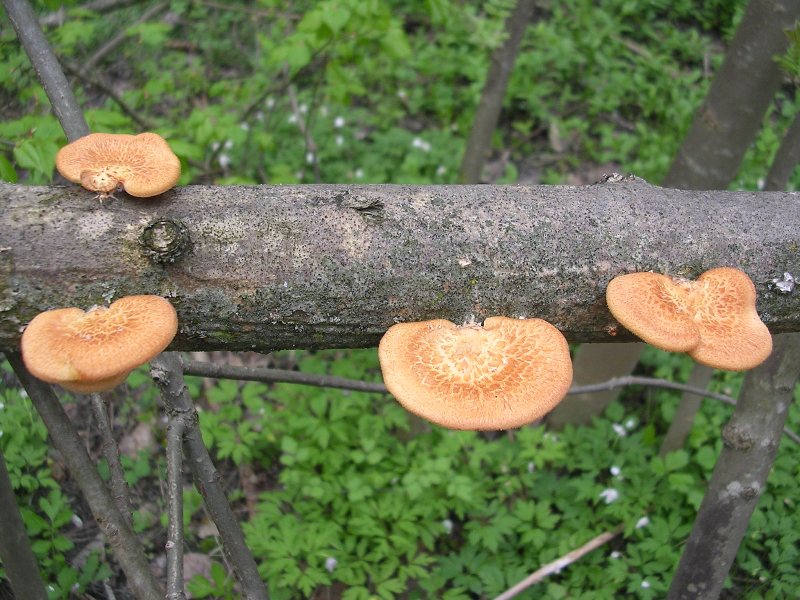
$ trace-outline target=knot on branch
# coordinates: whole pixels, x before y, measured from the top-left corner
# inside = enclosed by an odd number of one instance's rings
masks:
[[[729,448],[740,451],[749,451],[753,446],[754,441],[750,433],[733,424],[729,423],[722,429],[722,436],[724,444]]]
[[[182,221],[165,217],[159,217],[147,224],[139,237],[139,242],[148,258],[153,262],[159,264],[166,264],[174,262],[189,249],[191,242],[188,228]]]

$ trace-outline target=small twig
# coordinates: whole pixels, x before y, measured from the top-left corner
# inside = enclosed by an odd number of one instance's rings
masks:
[[[38,568],[37,560],[32,550],[25,526],[17,505],[12,485],[1,448],[0,451],[0,533],[0,559],[5,569],[14,597],[32,600],[47,600],[48,596]]]
[[[168,505],[168,537],[166,545],[167,569],[167,600],[186,600],[183,577],[183,550],[184,542],[183,519],[183,459],[182,448],[184,429],[184,424],[183,420],[172,415],[167,426],[167,483]]]
[[[100,12],[106,12],[132,4],[138,0],[94,0],[80,6],[79,8],[84,11]],[[63,6],[54,12],[42,16],[39,20],[41,27],[60,25],[63,23],[65,15],[65,9]]]
[[[184,364],[184,373],[188,375],[215,378],[232,379],[270,383],[282,382],[374,393],[389,393],[384,384],[324,375],[314,375],[288,370],[213,364],[196,361],[189,361]],[[635,376],[622,376],[599,383],[572,387],[566,395],[591,393],[635,385],[676,390],[716,400],[732,406],[736,406],[736,400],[729,396],[684,384],[672,382],[663,379]],[[784,434],[795,443],[800,444],[800,435],[785,427]]]
[[[132,508],[129,495],[129,491],[124,476],[124,472],[120,460],[119,450],[113,435],[111,425],[108,418],[107,404],[99,392],[90,394],[91,406],[102,441],[102,450],[110,471],[110,486],[113,498],[126,521],[131,525]]]
[[[184,374],[205,377],[265,382],[284,382],[321,387],[326,387],[376,393],[389,393],[384,383],[368,382],[325,375],[313,375],[290,370],[227,365],[194,361],[186,361],[184,365]]]
[[[84,61],[81,67],[81,72],[86,73],[90,72],[98,62],[120,45],[125,41],[131,28],[145,22],[168,6],[168,2],[161,2],[151,6],[141,14],[141,16],[128,26],[121,29],[117,34],[113,36],[90,57]]]
[[[52,109],[63,128],[67,138],[70,142],[89,134],[90,130],[85,120],[81,109],[53,51],[39,25],[37,18],[30,5],[26,0],[3,0],[9,18],[51,103]]]
[[[260,576],[253,556],[246,544],[238,520],[232,511],[220,483],[220,478],[201,436],[198,424],[198,416],[184,383],[180,356],[166,351],[151,361],[151,375],[161,390],[162,399],[170,419],[180,419],[184,426],[184,447],[196,486],[204,500],[206,508],[217,527],[223,542],[223,551],[238,577],[245,598],[249,600],[266,600],[268,596],[266,588]]]
[[[590,552],[612,540],[624,530],[624,525],[621,524],[612,530],[599,535],[582,546],[551,562],[541,567],[524,579],[495,598],[495,600],[510,600],[529,587],[540,582],[548,576],[559,572],[564,568],[571,564]]]
[[[85,497],[95,519],[105,536],[125,574],[132,593],[140,600],[162,600],[163,596],[154,579],[140,542],[121,513],[99,475],[79,435],[50,386],[33,377],[27,370],[18,352],[7,352],[6,357],[46,426],[53,444],[61,454],[71,474]]]
[[[114,102],[118,105],[122,112],[126,114],[144,130],[149,131],[156,129],[156,124],[142,115],[132,107],[118,94],[114,90],[111,86],[97,76],[90,75],[67,60],[63,60],[63,66],[67,71],[82,81],[87,84],[103,92]]]

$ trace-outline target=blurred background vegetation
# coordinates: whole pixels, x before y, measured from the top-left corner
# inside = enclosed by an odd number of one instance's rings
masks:
[[[664,596],[722,442],[719,432],[731,409],[706,400],[685,449],[658,458],[658,447],[678,402],[675,392],[630,389],[589,427],[550,432],[535,427],[493,436],[417,426],[392,399],[384,396],[295,386],[189,380],[204,431],[273,598],[492,598],[537,568],[623,522],[624,536],[527,592],[529,598],[658,598]],[[161,2],[125,2],[108,11],[87,10],[75,2],[35,2],[94,131],[132,133],[150,129],[164,135],[183,163],[182,183],[454,183],[493,50],[504,41],[504,23],[513,1],[360,0],[221,2],[210,0],[173,0]],[[484,180],[505,183],[590,183],[611,171],[631,172],[656,184],[664,176],[746,5],[744,0],[542,0],[525,38],[510,81]],[[6,368],[0,398],[0,440],[26,524],[54,598],[104,598],[120,579],[100,551],[98,527],[47,442],[43,426]],[[727,598],[793,598],[799,586],[800,456],[797,446],[784,443],[728,582]],[[0,23],[0,179],[31,185],[53,182],[54,154],[66,140],[4,14]],[[114,424],[136,505],[135,522],[157,568],[164,568],[163,430],[154,386],[140,370],[119,391]],[[194,597],[238,597],[198,494],[187,488],[185,516]],[[795,57],[788,56],[786,81],[732,188],[756,190],[797,107]],[[264,364],[370,380],[380,379],[374,350],[276,353],[260,360]],[[685,382],[691,364],[688,358],[648,349],[638,372]],[[741,379],[737,374],[718,373],[711,389],[735,395]],[[67,401],[72,416],[89,424],[88,407]],[[100,441],[87,429],[87,445],[99,457]],[[794,405],[788,427],[800,429],[800,411]],[[0,567],[0,598],[7,592]]]

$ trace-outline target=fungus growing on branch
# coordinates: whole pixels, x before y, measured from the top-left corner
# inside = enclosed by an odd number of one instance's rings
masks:
[[[120,187],[132,196],[149,197],[160,194],[172,188],[180,178],[180,161],[163,138],[156,133],[144,133],[137,135],[94,133],[81,138],[60,149],[56,156],[56,168],[67,180],[80,184],[87,189],[99,193],[101,198],[107,197]]]
[[[772,338],[767,328],[760,319],[755,308],[756,293],[753,283],[745,273],[735,268],[721,267],[704,272],[696,281],[689,281],[649,272],[634,273],[618,276],[609,283],[606,293],[607,304],[614,317],[625,327],[646,342],[668,351],[687,352],[695,360],[710,367],[729,370],[745,370],[753,368],[766,360],[772,349]]]
[[[458,326],[446,320],[437,320],[398,324],[391,327],[380,341],[379,355],[384,381],[388,389],[406,409],[432,422],[452,429],[497,430],[516,428],[540,418],[555,407],[567,393],[572,381],[572,368],[568,345],[564,337],[555,327],[540,319],[514,319],[503,317],[489,317],[482,326],[472,323]]]
[[[178,324],[176,311],[168,301],[158,296],[141,295],[124,297],[107,307],[94,307],[86,311],[76,308],[55,309],[41,313],[31,321],[21,337],[21,350],[24,363],[32,374],[45,382],[58,384],[70,391],[81,393],[99,392],[109,390],[123,382],[134,368],[148,361],[165,349],[175,336]]]

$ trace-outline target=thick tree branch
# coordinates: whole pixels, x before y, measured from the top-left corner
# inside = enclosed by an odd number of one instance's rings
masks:
[[[0,347],[16,347],[20,328],[39,312],[56,306],[88,306],[130,294],[153,293],[168,297],[178,309],[181,325],[174,349],[234,349],[267,351],[283,348],[372,346],[394,322],[442,318],[457,322],[494,315],[545,318],[563,331],[571,341],[616,341],[632,339],[623,330],[616,337],[603,295],[609,279],[624,272],[651,270],[693,278],[713,266],[739,266],[755,280],[760,314],[773,332],[800,331],[797,293],[783,293],[771,283],[785,272],[800,273],[800,196],[791,193],[701,192],[661,189],[637,179],[584,187],[528,186],[345,186],[338,185],[223,187],[188,186],[145,201],[121,196],[101,206],[91,193],[77,187],[26,187],[0,183]]]

